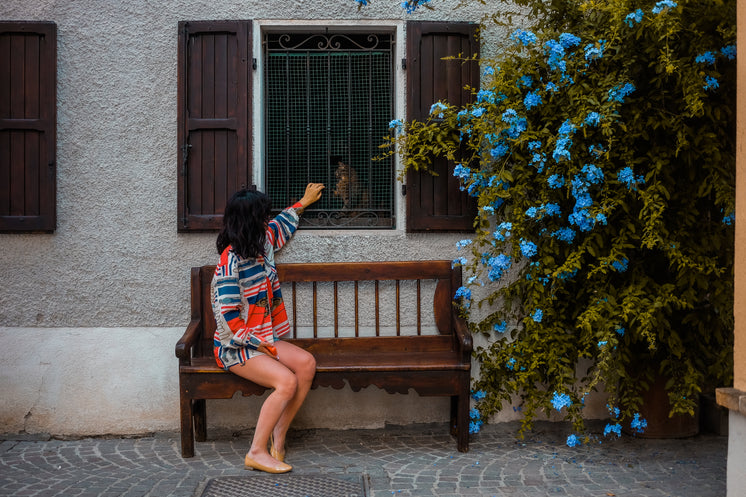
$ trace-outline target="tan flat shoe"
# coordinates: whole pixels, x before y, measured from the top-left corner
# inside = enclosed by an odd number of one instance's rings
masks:
[[[284,463],[285,458],[285,454],[279,452],[274,443],[273,435],[271,433],[270,436],[269,442],[270,446],[269,451],[271,456],[279,461]]]
[[[272,467],[263,465],[250,458],[247,453],[245,457],[245,469],[252,470],[258,470],[274,474],[279,474],[288,472],[292,470],[292,466],[286,464],[281,462],[276,466]]]

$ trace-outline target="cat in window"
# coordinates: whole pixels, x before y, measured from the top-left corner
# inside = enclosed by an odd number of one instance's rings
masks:
[[[368,208],[369,201],[367,190],[360,182],[357,171],[351,166],[346,164],[340,160],[335,171],[335,178],[336,182],[333,196],[340,198],[343,204],[343,209],[347,210],[354,209],[363,209]]]

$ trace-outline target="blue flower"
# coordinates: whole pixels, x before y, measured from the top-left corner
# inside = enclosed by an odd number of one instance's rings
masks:
[[[561,215],[561,209],[559,205],[555,203],[547,203],[542,205],[543,208],[548,216]]]
[[[628,268],[628,263],[629,263],[628,259],[624,258],[620,259],[622,260],[612,262],[612,266],[619,272],[625,272]]]
[[[695,63],[702,63],[708,65],[713,65],[716,61],[715,55],[712,51],[707,51],[702,54],[698,55],[695,59]]]
[[[469,239],[463,239],[456,243],[457,250],[461,250],[462,248],[471,244],[473,240]]]
[[[624,103],[624,99],[630,94],[637,89],[631,83],[627,83],[622,86],[619,85],[613,88],[608,92],[609,96],[609,101],[615,101],[620,103]]]
[[[594,111],[595,112],[590,112],[587,116],[584,121],[585,124],[593,126],[597,126],[602,118],[602,117],[599,113]]]
[[[453,176],[457,177],[463,180],[465,180],[469,178],[471,174],[471,170],[467,167],[466,167],[461,164],[457,164],[454,168]]]
[[[501,323],[496,323],[493,327],[494,331],[498,332],[499,333],[503,333],[506,331],[507,325],[506,321],[503,320]]]
[[[499,254],[498,256],[490,258],[486,264],[491,267],[488,272],[488,276],[492,282],[499,280],[505,271],[509,269],[511,265],[511,257],[504,254]]]
[[[546,153],[534,153],[530,162],[530,164],[537,167],[537,172],[539,173],[543,172],[544,167],[546,162]]]
[[[517,80],[516,84],[519,89],[522,86],[526,86],[524,87],[529,88],[533,85],[533,80],[531,76],[529,75],[523,75],[522,77]]]
[[[423,5],[429,2],[431,0],[407,0],[401,3],[401,7],[409,14],[413,13],[417,10],[419,6]]]
[[[471,408],[469,412],[469,415],[470,419],[475,420],[480,419],[481,417],[480,412],[475,408]]]
[[[534,313],[533,313],[531,317],[533,321],[539,323],[542,321],[543,317],[543,311],[540,309],[536,309]]]
[[[533,206],[528,209],[527,209],[525,213],[526,215],[527,216],[531,218],[536,218],[538,214],[538,210],[537,207],[533,207]]]
[[[471,421],[469,425],[469,433],[471,434],[475,434],[479,432],[483,423],[480,419],[479,421]]]
[[[569,395],[565,393],[561,394],[555,391],[552,398],[551,402],[554,408],[558,411],[562,410],[562,408],[572,406],[572,401]]]
[[[626,185],[628,189],[632,190],[636,190],[638,184],[644,184],[645,181],[642,175],[635,177],[632,169],[628,166],[618,171],[617,176],[617,180],[622,183]]]
[[[551,92],[555,93],[559,91],[559,87],[554,83],[552,82],[548,82],[545,87],[547,92]]]
[[[625,23],[630,27],[634,27],[634,25],[641,22],[645,13],[639,8],[637,10],[629,14],[625,18]]]
[[[457,258],[452,261],[452,268],[460,265],[463,266],[467,264],[467,259],[464,257],[459,257],[461,258]]]
[[[564,241],[568,243],[572,243],[576,234],[574,230],[568,227],[563,227],[553,232],[549,235],[559,240]]]
[[[454,299],[463,298],[465,307],[470,307],[471,293],[471,289],[462,286],[457,289],[455,294]]]
[[[558,131],[558,135],[562,137],[568,137],[576,132],[576,128],[573,124],[570,119],[566,119],[560,127]]]
[[[538,93],[534,92],[529,92],[524,99],[524,104],[527,110],[528,110],[543,103],[541,97]]]
[[[537,42],[537,36],[533,33],[529,31],[525,31],[521,29],[516,29],[510,36],[510,40],[513,41],[517,44],[522,44],[526,46]]]
[[[597,157],[601,157],[603,153],[607,152],[601,144],[593,144],[589,146],[589,153]]]
[[[567,149],[572,146],[572,140],[569,138],[561,138],[557,140],[555,145],[555,149],[552,154],[553,158],[556,162],[560,162],[563,160],[570,160],[571,156],[570,151]]]
[[[625,328],[624,327],[620,327],[615,330],[617,334],[621,335],[619,336],[624,336],[625,332]]]
[[[486,396],[486,392],[485,392],[481,390],[475,391],[477,392],[472,391],[472,397],[473,399],[478,401],[484,399]]]
[[[605,341],[599,341],[597,345],[599,347],[597,348],[602,348],[607,345],[608,342],[604,340]]]
[[[565,54],[565,48],[562,43],[555,40],[549,40],[544,44],[545,52],[548,54],[547,63],[551,70],[560,70],[563,74],[566,68],[566,63],[563,59]]]
[[[641,419],[639,413],[635,413],[633,419],[630,424],[630,427],[637,433],[643,433],[645,428],[647,427],[647,422],[645,419]]]
[[[606,40],[599,40],[599,42],[595,44],[590,43],[585,46],[584,51],[585,55],[584,56],[586,61],[591,62],[595,60],[599,59],[603,57]]]
[[[677,7],[677,3],[670,0],[662,0],[657,2],[655,6],[651,11],[655,14],[659,14],[667,8],[673,9]]]
[[[547,180],[548,185],[553,189],[561,188],[564,184],[564,177],[558,174],[552,174]]]
[[[478,117],[482,116],[485,111],[485,109],[481,107],[477,107],[471,112],[474,117]],[[441,117],[442,117],[442,115],[438,116]]]
[[[515,358],[511,357],[507,362],[506,365],[508,369],[514,369],[515,367],[516,362],[517,362]]]
[[[513,109],[511,108],[506,109],[501,116],[501,119],[505,122],[509,124],[511,124],[515,122],[518,118],[517,112]]]
[[[485,76],[490,75],[494,75],[495,71],[493,67],[489,66],[488,66],[484,69],[483,73]]]
[[[354,0],[361,6],[367,6],[368,4],[367,0]]]
[[[603,182],[604,178],[603,170],[592,164],[587,164],[583,166],[582,171],[585,175],[587,181],[592,184],[597,184]]]
[[[487,90],[482,89],[484,90],[480,90],[477,94],[477,102],[481,103],[484,102],[490,103],[494,103],[495,95],[494,97],[494,92]]]
[[[717,79],[711,76],[706,76],[705,79],[705,85],[702,86],[706,90],[713,90],[718,88],[719,87],[719,83]]]
[[[534,256],[537,252],[537,247],[535,243],[521,239],[520,242],[520,249],[524,257],[529,258]]]
[[[495,239],[499,241],[503,241],[511,235],[512,223],[508,222],[502,222],[497,228],[493,235]]]
[[[621,437],[621,425],[617,423],[617,424],[613,425],[611,424],[607,424],[604,430],[604,436],[608,436],[609,434],[614,433],[618,436],[616,437]]]
[[[569,435],[566,441],[567,446],[572,447],[574,447],[582,444],[581,440],[574,434],[570,434],[572,435]]]
[[[608,221],[606,215],[602,213],[598,213],[595,218],[595,221],[604,225],[608,225]]]
[[[447,106],[440,102],[436,102],[431,106],[430,113],[431,114],[438,112],[437,117],[439,118],[443,118],[444,116],[443,111],[447,110]]]
[[[510,150],[508,146],[504,142],[500,142],[494,147],[490,151],[491,156],[495,159],[498,159],[508,154]]]
[[[731,212],[731,213],[727,215],[723,218],[722,222],[727,225],[732,225],[735,220],[735,212]]]
[[[530,141],[528,144],[528,148],[529,150],[533,150],[540,149],[542,145],[541,141],[535,140],[534,141]]]
[[[721,53],[729,60],[734,60],[736,57],[736,52],[737,52],[735,43],[722,48]]]
[[[562,33],[559,37],[559,42],[563,48],[567,49],[576,46],[581,42],[581,38],[578,37],[570,33]]]
[[[394,129],[398,131],[404,126],[404,124],[401,120],[397,119],[390,121],[389,126],[390,129]]]

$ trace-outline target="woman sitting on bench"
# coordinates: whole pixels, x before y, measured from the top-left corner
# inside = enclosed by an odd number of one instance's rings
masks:
[[[256,469],[271,473],[285,473],[293,468],[284,462],[286,436],[289,426],[309,391],[315,373],[316,361],[310,353],[292,344],[277,340],[289,332],[290,328],[274,263],[274,252],[282,247],[291,237],[296,230],[302,211],[321,197],[324,184],[307,184],[303,198],[271,220],[271,200],[266,194],[251,190],[242,190],[233,195],[226,206],[222,229],[217,238],[217,248],[220,258],[212,283],[213,309],[217,324],[214,340],[217,366],[273,390],[263,403],[257,422],[252,443],[244,462],[246,469]]]

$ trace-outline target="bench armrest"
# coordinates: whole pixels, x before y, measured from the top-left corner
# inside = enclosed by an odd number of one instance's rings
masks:
[[[459,345],[460,351],[464,359],[471,356],[473,349],[473,339],[468,327],[466,320],[454,314],[453,323],[454,334]]]
[[[188,363],[191,358],[191,349],[201,334],[202,330],[202,323],[201,319],[192,319],[189,324],[184,333],[175,346],[175,354],[180,360],[180,362],[186,361]]]

